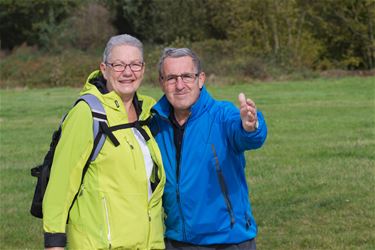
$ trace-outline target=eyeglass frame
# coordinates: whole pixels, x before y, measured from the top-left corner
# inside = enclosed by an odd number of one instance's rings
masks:
[[[183,73],[178,75],[170,75],[170,77],[173,76],[173,79],[176,80],[172,83],[168,82],[168,81],[167,77],[161,76],[161,80],[168,84],[169,86],[176,85],[178,81],[178,78],[181,78],[182,82],[186,84],[190,84],[194,82],[200,74],[200,72],[196,73]],[[191,81],[184,81],[184,77],[190,77],[188,76],[193,76],[194,79],[190,82]],[[171,78],[170,80],[172,80]]]
[[[142,70],[145,64],[144,62],[133,62],[128,64],[126,63],[122,64],[124,63],[118,63],[117,66],[121,65],[125,68],[122,70],[116,70],[114,66],[115,63],[113,63],[105,62],[105,65],[109,66],[116,72],[124,72],[129,65],[130,70],[133,72],[138,72]],[[132,69],[132,65],[137,64],[139,64],[137,63],[141,64],[141,68],[138,70],[136,70]]]

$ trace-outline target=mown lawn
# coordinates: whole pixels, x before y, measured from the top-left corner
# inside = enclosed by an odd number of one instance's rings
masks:
[[[238,93],[242,91],[255,100],[259,109],[263,111],[269,127],[269,133],[266,143],[262,149],[247,153],[248,173],[253,210],[258,224],[259,235],[257,239],[258,249],[375,249],[375,156],[375,78],[345,78],[343,79],[321,79],[309,81],[248,84],[224,86],[207,86],[215,97],[236,102]],[[50,140],[51,133],[57,126],[60,118],[78,96],[79,90],[68,88],[54,88],[56,89],[8,90],[0,90],[0,180],[1,188],[0,201],[1,219],[0,249],[39,249],[43,248],[41,220],[32,217],[28,212],[36,179],[30,176],[30,168],[41,162]],[[161,94],[160,90],[152,87],[144,87],[143,92],[158,98]]]

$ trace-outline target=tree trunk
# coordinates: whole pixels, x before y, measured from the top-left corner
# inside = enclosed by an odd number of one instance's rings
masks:
[[[278,33],[277,20],[277,16],[278,10],[276,1],[273,1],[274,9],[273,14],[272,12],[270,16],[271,20],[271,24],[273,40],[273,50],[275,55],[278,55],[279,49],[280,48],[279,41]]]
[[[375,55],[374,50],[375,50],[374,46],[375,46],[374,36],[373,31],[374,33],[372,14],[370,11],[370,7],[368,10],[369,21],[368,19],[368,23],[369,37],[368,58],[368,65],[369,69],[375,68],[374,67]]]

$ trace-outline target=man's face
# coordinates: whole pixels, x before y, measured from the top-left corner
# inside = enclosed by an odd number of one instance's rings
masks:
[[[197,74],[197,69],[195,68],[191,57],[187,56],[176,58],[166,58],[164,61],[164,65],[162,70],[163,74],[163,78],[161,81],[162,89],[166,96],[168,100],[171,104],[176,112],[181,112],[190,110],[191,107],[196,101],[199,97],[200,93],[200,89],[203,85],[205,80],[205,75],[202,71],[198,76]],[[182,74],[182,78],[176,76],[181,76]]]

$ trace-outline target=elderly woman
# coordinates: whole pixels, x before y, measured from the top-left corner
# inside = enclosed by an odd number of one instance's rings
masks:
[[[62,126],[62,134],[55,153],[50,179],[43,202],[43,223],[45,243],[45,248],[62,248],[66,246],[70,249],[164,249],[162,203],[161,199],[165,182],[165,176],[159,149],[147,126],[135,127],[113,130],[113,134],[119,144],[115,145],[108,136],[96,159],[90,162],[83,177],[83,170],[94,146],[92,112],[88,104],[83,101],[77,103],[68,114]],[[142,81],[145,69],[142,43],[137,39],[129,35],[119,35],[111,38],[107,44],[99,70],[91,73],[80,95],[91,94],[98,98],[105,111],[109,128],[146,120],[150,115],[150,110],[155,102],[152,98],[136,93]]]

